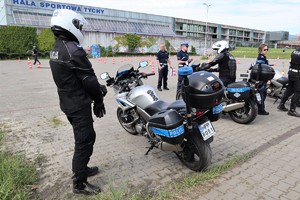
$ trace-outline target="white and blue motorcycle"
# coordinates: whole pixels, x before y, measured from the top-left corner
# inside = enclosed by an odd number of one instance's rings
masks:
[[[136,70],[129,64],[119,68],[115,78],[111,77],[107,72],[100,75],[102,80],[106,80],[108,86],[112,86],[115,92],[115,97],[118,104],[117,117],[122,127],[129,133],[133,135],[141,134],[149,140],[150,146],[146,155],[154,148],[158,148],[167,151],[173,151],[183,163],[185,165],[192,170],[199,171],[206,169],[210,165],[212,154],[210,144],[213,140],[215,134],[215,130],[211,122],[219,119],[222,111],[222,105],[220,104],[224,91],[224,86],[218,77],[208,72],[192,73],[191,67],[186,67],[177,72],[185,77],[183,86],[184,96],[184,100],[178,100],[170,103],[160,100],[154,89],[148,85],[144,85],[141,79],[146,78],[154,74],[139,73],[139,68],[143,68],[148,66],[148,62],[142,61]]]

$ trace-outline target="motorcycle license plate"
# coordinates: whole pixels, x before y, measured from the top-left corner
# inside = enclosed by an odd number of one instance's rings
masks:
[[[213,114],[217,114],[221,113],[223,109],[223,105],[221,104],[217,105],[219,106],[214,106],[213,109]]]
[[[215,135],[215,130],[211,122],[209,121],[206,122],[198,126],[198,128],[202,136],[204,141],[205,141],[214,135]]]
[[[258,93],[256,93],[256,97],[258,102],[260,103],[262,99],[261,100],[261,95]]]

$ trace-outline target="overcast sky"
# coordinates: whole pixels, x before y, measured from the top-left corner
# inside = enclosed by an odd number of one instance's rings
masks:
[[[209,8],[208,21],[221,24],[225,24],[270,31],[278,31],[282,30],[289,31],[291,35],[300,34],[300,0],[266,0],[262,1],[258,0],[209,0],[205,1],[199,0],[84,0],[86,1],[78,0],[62,0],[58,2],[63,2],[77,4],[84,4],[90,6],[95,6],[101,8],[108,8],[140,12],[154,14],[170,16],[174,17],[206,21],[206,8],[203,3],[211,4],[213,5]]]

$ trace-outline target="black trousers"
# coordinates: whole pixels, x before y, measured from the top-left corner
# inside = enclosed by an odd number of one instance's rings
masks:
[[[264,112],[265,110],[265,102],[267,95],[266,83],[263,83],[259,88],[259,92],[261,96],[261,101],[260,103],[258,102],[257,101],[258,111]]]
[[[162,68],[159,71],[159,75],[158,84],[157,88],[161,88],[163,84],[163,88],[167,88],[168,72],[168,65],[161,65]]]
[[[295,72],[291,71],[289,71],[288,76],[289,74],[288,79],[289,77],[288,87],[284,94],[283,99],[282,97],[281,103],[284,104],[292,94],[294,94],[291,100],[290,109],[290,110],[294,111],[296,108],[296,104],[300,99],[300,73]]]
[[[88,104],[82,109],[67,116],[67,117],[73,128],[75,142],[75,146],[73,158],[72,163],[72,170],[78,181],[87,181],[87,165],[93,152],[93,147],[95,140],[96,136],[93,125],[93,121],[91,108],[91,104]]]
[[[38,55],[34,55],[34,63],[33,64],[35,65],[37,61],[40,65],[40,61],[38,59]]]

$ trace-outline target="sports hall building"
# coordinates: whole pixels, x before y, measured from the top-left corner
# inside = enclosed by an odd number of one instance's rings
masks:
[[[267,33],[263,30],[256,30],[243,27],[238,27],[213,23],[208,23],[208,27],[206,31],[206,23],[202,21],[197,21],[157,15],[111,9],[64,3],[48,1],[34,0],[0,0],[0,25],[27,26],[37,27],[40,30],[45,28],[49,28],[51,15],[55,9],[70,9],[80,13],[86,18],[90,25],[84,27],[85,40],[83,46],[90,46],[93,44],[99,44],[106,47],[115,45],[114,37],[121,34],[130,33],[137,34],[146,37],[151,36],[157,38],[157,44],[167,39],[170,42],[173,49],[177,50],[181,41],[187,41],[196,48],[198,53],[203,52],[204,47],[205,35],[207,38],[207,46],[209,47],[215,41],[223,39],[228,41],[234,45],[250,46],[265,42]],[[151,48],[145,51],[157,51],[158,44]]]

